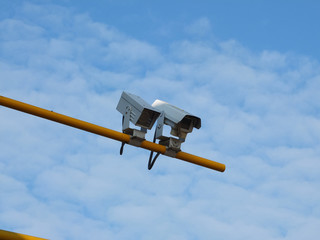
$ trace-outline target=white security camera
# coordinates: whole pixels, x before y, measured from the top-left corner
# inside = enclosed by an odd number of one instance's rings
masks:
[[[139,146],[144,139],[145,141],[145,135],[148,129],[150,130],[153,126],[156,120],[159,116],[160,112],[154,108],[138,96],[127,92],[123,92],[119,101],[116,109],[123,115],[122,124],[122,131],[127,134],[131,135],[131,139],[129,143],[133,145]],[[141,130],[130,128],[130,122],[137,126],[141,127]],[[120,154],[122,154],[123,150],[124,143],[123,143],[120,150]]]
[[[185,140],[188,133],[192,132],[194,127],[198,129],[201,127],[201,119],[181,109],[166,102],[160,100],[156,100],[151,106],[161,112],[161,114],[158,119],[157,125],[153,141],[154,142],[159,138],[159,144],[166,146],[167,149],[165,154],[174,157],[181,149],[181,145]],[[163,130],[164,124],[171,126],[171,135],[178,137],[178,138],[169,137],[163,135]],[[148,167],[149,171],[152,168],[155,162],[159,155],[159,152],[152,160],[153,154],[152,150],[149,157]]]
[[[125,118],[128,117],[128,120],[134,124],[134,125],[139,126],[145,129],[151,129],[153,126],[156,120],[159,116],[160,112],[154,108],[153,107],[138,96],[127,92],[123,92],[117,106],[117,109]]]
[[[169,125],[171,128],[171,135],[178,137],[181,141],[185,141],[187,134],[192,132],[192,131],[194,127],[198,129],[201,127],[201,120],[200,118],[189,113],[175,106],[161,100],[157,100],[151,105],[160,112],[164,112],[164,124]]]

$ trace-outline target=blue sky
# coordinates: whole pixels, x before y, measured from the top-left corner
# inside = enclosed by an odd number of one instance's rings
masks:
[[[319,235],[320,213],[320,170],[319,157],[320,130],[319,109],[320,71],[318,42],[319,2],[312,1],[241,1],[199,1],[195,3],[156,1],[96,1],[3,1],[0,13],[0,94],[6,96],[117,130],[121,130],[121,116],[115,109],[122,91],[126,90],[141,96],[150,103],[158,98],[178,106],[202,118],[202,128],[194,131],[183,145],[182,150],[226,164],[226,172],[219,173],[161,155],[151,172],[147,170],[148,151],[127,146],[123,156],[119,156],[120,143],[5,108],[0,108],[0,228],[53,239],[213,239],[277,239],[313,239]]]
[[[314,0],[270,1],[261,0],[253,1],[248,0],[238,1],[231,0],[219,1],[201,0],[196,4],[191,1],[142,1],[124,0],[126,1],[101,0],[94,3],[86,0],[75,1],[68,0],[48,1],[32,1],[36,3],[57,3],[79,13],[88,13],[93,20],[106,23],[123,31],[133,37],[142,40],[164,47],[168,46],[172,41],[186,37],[183,30],[186,23],[190,23],[202,17],[207,18],[212,26],[214,36],[221,40],[236,39],[252,51],[271,50],[277,50],[283,52],[293,52],[298,54],[311,56],[320,59],[320,50],[316,47],[320,39],[320,34],[318,30],[320,3]],[[23,1],[18,0],[14,1],[2,0],[3,10],[0,14],[4,18],[16,13],[16,9]]]

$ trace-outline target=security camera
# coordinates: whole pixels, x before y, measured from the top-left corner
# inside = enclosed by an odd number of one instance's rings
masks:
[[[156,120],[159,116],[160,112],[154,108],[138,96],[127,92],[123,92],[120,99],[116,109],[126,118],[135,125],[141,127],[145,129],[151,129],[153,126]],[[128,126],[124,126],[125,128]]]
[[[164,124],[169,125],[171,128],[171,135],[178,137],[181,141],[185,141],[187,134],[192,132],[192,131],[194,127],[198,129],[201,127],[201,120],[200,118],[189,113],[175,106],[161,100],[157,100],[151,105],[160,112],[164,112]]]
[[[167,150],[166,150],[165,154],[174,157],[181,149],[181,145],[185,140],[188,133],[191,133],[194,127],[198,129],[201,127],[201,119],[175,106],[161,100],[157,100],[151,105],[156,109],[161,112],[161,113],[158,119],[153,141],[154,143],[158,139],[160,144],[166,146]],[[168,137],[163,135],[163,129],[164,125],[168,125],[172,128],[170,134],[179,138]],[[159,155],[159,152],[152,160],[153,154],[152,150],[149,157],[148,167],[149,171],[152,168],[155,162]]]
[[[122,121],[122,131],[127,134],[131,135],[131,139],[129,143],[133,145],[139,146],[144,139],[145,141],[145,135],[148,129],[150,130],[153,126],[155,122],[160,115],[160,112],[154,108],[138,96],[124,91],[122,94],[120,99],[116,108],[123,116]],[[130,128],[130,122],[137,126],[141,127],[141,130]],[[124,142],[121,147],[120,154],[122,154]]]

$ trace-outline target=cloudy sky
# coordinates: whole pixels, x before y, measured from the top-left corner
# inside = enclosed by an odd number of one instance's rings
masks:
[[[314,0],[288,1],[199,1],[123,1],[103,0],[99,1],[43,0],[2,0],[0,11],[0,95],[12,98],[116,130],[121,130],[121,116],[115,108],[123,89],[141,96],[149,103],[161,98],[202,118],[202,128],[193,132],[182,146],[184,151],[226,164],[226,171],[221,173],[161,155],[151,171],[147,170],[148,151],[126,145],[124,155],[119,156],[120,143],[115,141],[2,107],[0,109],[0,228],[51,239],[188,239],[315,239],[320,233],[320,59],[319,2]],[[146,137],[152,139],[152,131]]]

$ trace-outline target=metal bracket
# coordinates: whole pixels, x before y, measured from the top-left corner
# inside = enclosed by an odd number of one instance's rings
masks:
[[[163,135],[164,119],[165,119],[164,117],[165,115],[163,111],[162,111],[157,121],[157,124],[155,132],[155,138],[158,139],[163,139],[164,136]]]
[[[122,122],[122,129],[123,133],[126,129],[129,129],[130,123],[130,118],[131,108],[132,107],[128,106],[126,108],[125,114],[123,115]]]
[[[145,139],[145,135],[147,131],[147,129],[145,128],[141,128],[141,130],[134,129],[130,128],[130,121],[131,107],[127,105],[125,114],[123,115],[122,124],[122,132],[126,134],[130,135],[130,140],[128,143],[128,144],[139,147],[141,144]],[[123,142],[122,142],[120,150],[120,155],[124,154],[123,153],[124,145],[127,143]]]
[[[171,157],[175,157],[177,153],[177,152],[181,151],[181,143],[184,141],[182,140],[170,137],[163,136],[164,116],[164,112],[161,112],[161,113],[158,119],[157,125],[154,136],[153,142],[155,143],[156,139],[160,139],[159,144],[166,146],[166,152],[163,154]],[[153,151],[151,151],[150,154],[148,164],[148,170],[151,170],[160,153],[157,153],[155,157],[153,159]]]
[[[130,135],[130,139],[128,143],[129,144],[135,146],[140,147],[142,142],[145,140],[145,135],[146,133],[142,130],[144,129],[140,130],[128,128],[127,129],[123,131],[125,133],[129,135]],[[123,153],[123,151],[124,145],[127,143],[123,142],[122,143],[120,150],[120,155],[124,154]]]
[[[177,152],[181,151],[181,142],[180,140],[175,138],[170,137],[164,140],[160,141],[159,140],[159,144],[166,146],[167,149],[165,153],[163,154],[171,157],[175,157]]]
[[[129,143],[131,145],[139,147],[141,144],[141,142],[145,140],[145,134],[146,134],[145,132],[141,130],[133,129],[129,128],[124,131],[123,132],[131,136]]]

